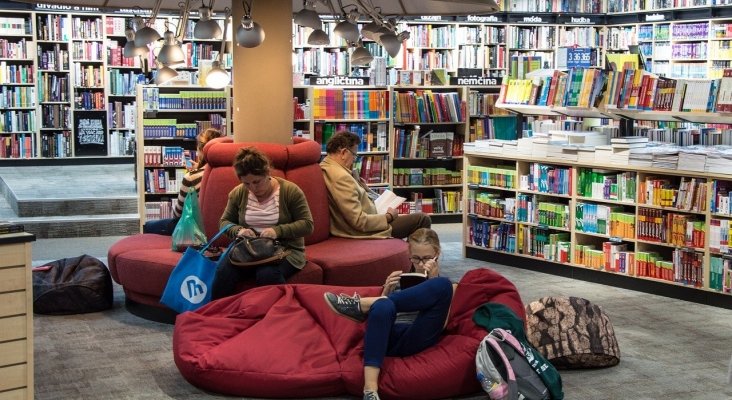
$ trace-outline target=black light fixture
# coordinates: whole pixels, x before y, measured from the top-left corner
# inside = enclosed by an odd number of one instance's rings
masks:
[[[238,28],[236,34],[237,45],[241,47],[250,48],[259,46],[265,40],[265,32],[259,24],[253,20],[251,15],[253,0],[242,0],[244,15]]]
[[[309,27],[315,30],[321,29],[322,23],[316,11],[314,10],[315,4],[313,0],[305,0],[303,3],[303,9],[294,14],[294,23],[301,26],[305,27]]]

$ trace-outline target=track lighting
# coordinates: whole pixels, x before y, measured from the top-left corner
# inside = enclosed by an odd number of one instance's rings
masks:
[[[366,48],[365,49],[361,43],[354,50],[351,55],[351,65],[361,66],[370,64],[374,57],[371,54]]]
[[[327,33],[321,29],[317,29],[312,31],[307,40],[308,44],[313,45],[326,45],[330,44],[330,39]]]
[[[160,62],[165,65],[173,65],[180,64],[185,62],[185,55],[182,48],[175,35],[172,31],[168,30],[164,33],[164,43],[157,57]]]
[[[236,34],[237,45],[241,47],[250,48],[259,46],[265,40],[265,33],[262,27],[256,22],[254,22],[251,16],[252,6],[253,0],[243,0],[244,15],[238,28]]]
[[[340,36],[348,42],[358,42],[360,37],[360,33],[356,22],[359,17],[358,12],[352,11],[344,16],[344,20],[340,22],[336,25],[333,32]]]

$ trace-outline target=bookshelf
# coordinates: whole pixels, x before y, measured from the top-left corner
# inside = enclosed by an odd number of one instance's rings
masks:
[[[0,18],[4,31],[3,38],[0,39],[0,89],[2,96],[0,103],[0,158],[31,156],[37,149],[37,140],[35,135],[37,119],[37,101],[35,83],[36,78],[33,18],[32,13],[5,13]]]
[[[122,53],[126,39],[124,33],[133,15],[78,11],[57,12],[39,4],[35,8],[0,10],[0,22],[3,28],[3,36],[0,40],[0,91],[3,95],[0,105],[0,160],[53,159],[78,159],[121,158],[133,163],[135,150],[136,105],[135,85],[149,82],[152,58],[125,58]],[[184,35],[183,48],[187,55],[186,67],[181,68],[181,76],[189,77],[189,82],[194,81],[199,68],[217,55],[221,45],[221,40],[191,40],[194,21],[190,20]],[[174,27],[178,17],[170,15],[159,15],[155,27],[163,32],[166,21]],[[224,67],[231,67],[231,55],[224,57]],[[213,17],[222,22],[221,16]]]
[[[462,165],[463,144],[466,136],[466,113],[463,87],[455,86],[391,86],[392,115],[390,134],[393,138],[390,151],[393,158],[391,173],[392,190],[397,194],[408,199],[400,208],[400,213],[425,212],[434,217],[455,217],[462,211],[462,178],[460,172]]]
[[[138,85],[136,90],[137,125],[136,130],[140,133],[137,142],[137,177],[141,226],[149,219],[171,218],[172,206],[171,202],[177,198],[182,178],[185,173],[185,157],[196,160],[196,135],[209,127],[216,127],[231,136],[231,86],[220,90],[197,86],[160,86]]]
[[[690,296],[722,295],[716,301],[728,303],[732,276],[729,247],[726,243],[731,219],[728,204],[731,175],[704,171],[678,170],[612,163],[601,159],[591,162],[573,162],[551,157],[541,158],[466,148],[464,176],[467,207],[463,215],[464,232],[463,237],[464,251],[468,257],[494,260],[500,256],[518,266],[544,261],[540,269],[564,275],[581,276],[634,288],[653,287],[662,292],[670,286],[683,289],[674,293],[690,293],[686,289],[698,290]],[[607,274],[633,279],[608,278]]]

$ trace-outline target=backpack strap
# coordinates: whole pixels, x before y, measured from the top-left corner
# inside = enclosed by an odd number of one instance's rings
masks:
[[[508,392],[508,397],[497,397],[495,398],[518,399],[518,385],[516,381],[515,373],[505,353],[499,344],[498,340],[504,341],[502,337],[496,337],[493,330],[484,339],[488,346],[489,345],[500,358],[507,371],[507,378],[506,380]]]

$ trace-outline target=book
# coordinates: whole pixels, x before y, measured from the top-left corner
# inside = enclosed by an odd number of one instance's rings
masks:
[[[374,202],[377,209],[377,213],[381,214],[385,214],[389,208],[396,208],[400,206],[406,199],[406,198],[397,195],[389,189],[385,189]]]
[[[424,273],[415,272],[413,273],[403,273],[400,275],[400,279],[399,283],[402,290],[415,286],[427,280],[427,275]]]

